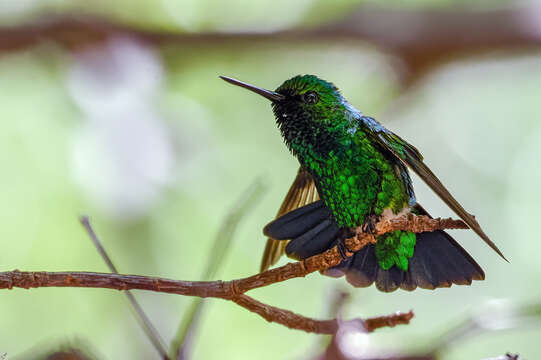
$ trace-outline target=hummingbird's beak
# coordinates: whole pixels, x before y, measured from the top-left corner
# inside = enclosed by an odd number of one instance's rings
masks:
[[[218,76],[223,80],[232,84],[238,86],[245,88],[266,98],[271,101],[280,101],[285,99],[285,96],[273,91],[268,90],[248,84],[238,80],[229,77],[223,76]]]

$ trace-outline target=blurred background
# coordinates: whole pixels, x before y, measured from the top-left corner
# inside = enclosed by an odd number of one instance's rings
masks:
[[[363,340],[359,355],[368,348],[407,354],[432,347],[445,332],[469,317],[494,331],[466,338],[439,354],[441,359],[483,359],[514,351],[529,359],[541,358],[540,327],[515,323],[512,316],[491,324],[512,307],[541,302],[540,243],[538,233],[541,173],[541,1],[472,1],[422,0],[377,2],[345,0],[254,1],[136,0],[97,1],[57,0],[0,0],[0,183],[2,204],[0,208],[1,270],[56,271],[108,271],[76,218],[88,214],[120,272],[199,281],[207,262],[222,257],[211,250],[223,219],[256,178],[264,178],[265,194],[240,222],[216,279],[228,280],[257,273],[265,240],[260,229],[273,218],[299,166],[283,144],[267,100],[218,80],[220,73],[272,89],[296,74],[315,74],[336,84],[350,102],[420,148],[428,164],[469,212],[473,213],[511,262],[506,264],[469,230],[452,233],[485,270],[487,280],[468,287],[383,294],[374,288],[352,289],[343,282],[316,274],[250,292],[256,299],[312,317],[327,318],[336,291],[347,291],[351,296],[343,311],[344,318],[369,317],[413,309],[417,315],[409,326],[381,330]],[[13,358],[30,358],[72,343],[102,359],[159,358],[132,315],[128,304],[120,292],[98,289],[46,288],[0,292],[0,353]],[[330,339],[272,325],[231,302],[209,299],[191,350],[195,359],[309,359],[321,352]],[[137,298],[167,344],[172,340],[193,298],[136,291]],[[449,209],[415,177],[418,199],[434,216],[453,216]]]

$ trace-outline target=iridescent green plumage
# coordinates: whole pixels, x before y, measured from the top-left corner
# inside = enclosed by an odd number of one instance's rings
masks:
[[[408,194],[409,175],[404,182],[400,161],[377,145],[368,135],[369,130],[363,122],[363,116],[346,101],[332,84],[309,75],[295,77],[287,81],[277,89],[278,94],[295,94],[301,98],[310,93],[317,93],[318,102],[293,109],[286,104],[274,103],[274,110],[278,120],[278,124],[291,150],[298,158],[301,164],[314,178],[320,196],[330,210],[339,227],[344,228],[351,228],[362,225],[370,214],[381,216],[386,208],[396,215],[409,206],[410,198]],[[389,241],[385,239],[400,239],[400,234],[390,234],[380,237],[377,242],[386,243],[385,250],[376,252],[380,265],[385,268],[392,263],[407,271],[407,258],[412,256],[415,243],[415,235],[410,235],[414,242]],[[295,118],[295,122],[289,121],[290,117]],[[304,134],[312,134],[313,138],[308,137]],[[311,119],[321,119],[316,122]]]
[[[501,253],[485,234],[473,216],[466,212],[424,163],[420,151],[370,117],[365,116],[346,101],[334,85],[310,74],[289,79],[273,92],[229,78],[221,77],[226,81],[253,91],[271,100],[276,121],[287,146],[300,162],[301,169],[279,213],[279,217],[265,227],[264,232],[269,237],[262,265],[262,271],[275,262],[283,248],[290,257],[303,259],[320,253],[351,235],[352,229],[362,225],[368,232],[378,217],[392,217],[412,211],[417,214],[428,215],[416,201],[408,168],[414,171],[489,245],[503,257]],[[366,246],[336,267],[327,271],[328,276],[344,275],[353,286],[365,287],[375,282],[378,290],[393,291],[398,288],[412,290],[418,287],[431,289],[459,284],[470,284],[472,280],[484,280],[484,273],[477,263],[444,231],[436,231],[417,234],[398,231],[378,237],[376,245]],[[314,197],[314,185],[318,191]]]

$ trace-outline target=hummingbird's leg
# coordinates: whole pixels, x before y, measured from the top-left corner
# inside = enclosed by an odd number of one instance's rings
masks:
[[[343,228],[345,229],[341,229],[337,239],[335,242],[335,244],[342,259],[343,260],[345,260],[349,258],[348,253],[352,253],[347,246],[345,242],[346,239],[351,237],[355,235],[355,232],[351,230],[353,229],[347,228]]]
[[[381,216],[373,214],[369,215],[367,215],[364,220],[363,227],[362,226],[363,232],[374,235],[377,231],[376,230],[376,224],[380,221],[381,217]]]

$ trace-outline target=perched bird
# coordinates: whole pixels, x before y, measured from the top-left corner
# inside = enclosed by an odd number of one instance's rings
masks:
[[[483,231],[477,221],[454,198],[423,161],[423,157],[417,149],[370,117],[365,116],[345,99],[334,85],[313,75],[298,75],[286,81],[273,92],[222,75],[223,80],[252,91],[270,100],[278,127],[288,148],[300,163],[300,170],[275,220],[264,227],[264,234],[269,237],[262,264],[262,271],[275,263],[284,250],[289,257],[304,259],[322,252],[350,237],[354,228],[361,226],[368,232],[374,232],[376,223],[382,218],[391,218],[409,213],[429,215],[416,201],[408,168],[412,170],[474,231],[495,251],[505,259],[502,253]],[[377,237],[376,244],[368,245],[325,273],[331,276],[345,275],[348,282],[357,287],[365,287],[375,283],[379,291],[390,292],[400,288],[411,291],[418,287],[428,289],[448,287],[453,284],[468,285],[474,280],[484,280],[484,272],[471,256],[446,232],[440,230],[415,234],[407,231],[396,231]]]

